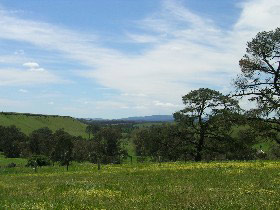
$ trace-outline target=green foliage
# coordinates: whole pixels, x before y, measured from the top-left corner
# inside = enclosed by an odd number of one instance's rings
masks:
[[[127,151],[122,148],[121,145],[121,139],[122,137],[121,130],[117,128],[111,127],[102,127],[96,134],[92,142],[92,149],[90,154],[90,158],[91,162],[97,163],[99,161],[106,164],[107,163],[120,163],[121,156],[125,156],[127,155]]]
[[[73,141],[73,137],[62,129],[60,129],[54,133],[54,148],[51,155],[51,160],[55,162],[60,162],[61,165],[66,165],[67,167],[67,171],[69,165],[72,160],[73,144],[72,139]]]
[[[2,151],[6,157],[13,158],[15,158],[20,157],[22,150],[25,147],[27,138],[25,134],[20,131],[19,129],[14,126],[4,127],[5,126],[0,126],[0,151]]]
[[[200,88],[200,89],[192,91],[183,97],[183,102],[186,106],[184,109],[179,111],[174,114],[175,121],[179,123],[183,128],[187,130],[188,136],[188,142],[192,144],[194,149],[193,154],[195,161],[201,161],[203,158],[203,153],[208,153],[212,151],[215,151],[219,153],[224,153],[216,147],[225,142],[230,140],[230,128],[238,122],[240,118],[237,112],[239,109],[238,102],[230,97],[222,95],[220,92],[206,88]]]
[[[237,132],[237,136],[233,137],[231,136],[227,142],[223,145],[225,147],[221,150],[223,150],[225,155],[225,159],[230,160],[251,160],[256,159],[257,151],[253,146],[256,144],[256,135],[253,129],[252,128],[248,128],[246,129],[242,129]]]
[[[269,159],[279,160],[280,158],[280,146],[275,144],[275,145],[272,146],[269,151],[268,154]]]
[[[162,161],[171,161],[184,160],[189,159],[188,155],[193,146],[186,140],[187,136],[181,128],[174,124],[165,124],[160,126],[153,126],[144,128],[136,129],[133,134],[133,141],[135,145],[136,150],[136,154],[143,157],[147,156],[152,157],[155,161],[160,157]]]
[[[43,155],[35,155],[29,158],[27,163],[26,166],[27,167],[35,167],[39,166],[39,167],[43,166],[47,166],[51,165],[51,162],[49,158]]]
[[[89,124],[86,128],[85,132],[89,135],[89,140],[91,137],[91,135],[93,135],[100,130],[101,126],[97,124]]]
[[[46,128],[41,128],[33,131],[29,136],[29,147],[32,154],[49,156],[53,148],[54,144],[54,140],[53,133],[49,128],[45,127]]]
[[[90,159],[90,155],[94,149],[92,145],[94,144],[92,143],[94,142],[85,140],[80,137],[75,137],[77,138],[74,138],[72,142],[73,142],[73,155],[72,153],[73,160],[80,162],[87,161],[91,160]]]

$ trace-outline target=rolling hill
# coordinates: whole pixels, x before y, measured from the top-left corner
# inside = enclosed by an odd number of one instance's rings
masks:
[[[52,130],[55,131],[61,128],[64,128],[64,130],[72,135],[77,136],[81,135],[79,136],[87,137],[87,134],[85,132],[86,125],[83,123],[71,117],[66,116],[46,115],[27,114],[13,113],[0,113],[0,125],[5,126],[15,125],[17,127],[21,129],[21,131],[27,134],[31,133],[34,130],[44,127],[48,127]]]

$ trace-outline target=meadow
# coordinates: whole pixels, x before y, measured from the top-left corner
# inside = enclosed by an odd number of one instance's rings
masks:
[[[11,160],[0,159],[0,209],[280,209],[280,162],[264,161],[242,162],[226,162],[196,163],[190,162],[160,163],[145,163],[114,165],[103,165],[99,171],[96,165],[89,163],[73,163],[67,172],[65,167],[53,166],[39,168],[37,172],[30,168],[24,167],[24,159],[16,159],[18,166],[14,168],[5,168],[5,164]]]

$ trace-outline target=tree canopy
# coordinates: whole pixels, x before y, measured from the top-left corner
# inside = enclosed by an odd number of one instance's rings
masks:
[[[243,57],[239,62],[241,70],[241,74],[237,78],[234,83],[237,90],[237,96],[248,96],[251,101],[255,101],[258,105],[258,109],[253,112],[259,116],[263,116],[268,115],[272,113],[279,118],[280,110],[280,39],[280,27],[272,31],[266,31],[260,32],[249,42],[247,44],[246,54]]]
[[[186,106],[184,109],[174,113],[175,120],[188,129],[189,137],[189,141],[194,145],[194,149],[193,154],[195,161],[201,161],[204,150],[208,150],[211,151],[215,150],[219,151],[213,147],[213,142],[217,141],[221,142],[230,137],[229,133],[229,129],[234,122],[233,114],[239,109],[238,102],[230,97],[226,96],[221,93],[217,91],[206,88],[200,88],[200,89],[192,91],[183,97],[183,102]]]

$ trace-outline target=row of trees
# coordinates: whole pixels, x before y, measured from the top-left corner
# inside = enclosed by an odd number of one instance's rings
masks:
[[[46,158],[53,162],[58,162],[62,165],[66,165],[68,167],[72,160],[79,161],[90,161],[95,163],[99,162],[106,163],[119,163],[122,156],[126,155],[126,151],[121,147],[121,130],[109,127],[103,127],[98,129],[92,138],[86,140],[81,137],[72,136],[62,129],[53,132],[48,128],[41,128],[32,132],[29,136],[27,136],[14,126],[5,127],[0,125],[0,152],[3,152],[6,157],[14,158],[19,157],[34,157]],[[50,161],[44,161],[47,163]]]

